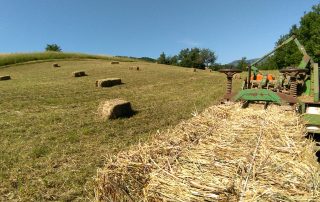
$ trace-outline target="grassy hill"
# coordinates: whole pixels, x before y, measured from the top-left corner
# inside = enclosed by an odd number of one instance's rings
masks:
[[[52,68],[53,61],[0,68],[0,75],[10,75],[12,80],[0,81],[0,171],[0,200],[43,201],[53,200],[64,201],[93,199],[93,178],[98,167],[102,167],[105,159],[109,155],[124,149],[129,145],[148,140],[148,136],[158,130],[165,130],[209,106],[217,102],[222,96],[225,90],[225,76],[218,73],[201,70],[194,73],[192,69],[141,62],[122,62],[118,65],[112,65],[106,60],[85,60],[81,61],[68,59],[67,61],[59,61],[60,68]],[[100,102],[105,99],[122,98],[131,102],[133,107],[138,113],[130,118],[102,122],[97,115],[97,109]],[[104,89],[95,87],[95,80],[110,77],[120,77],[125,84]],[[71,72],[83,69],[89,76],[78,78],[71,77]],[[140,67],[141,71],[128,70],[131,65],[136,65]],[[234,82],[239,87],[240,79]]]
[[[84,59],[95,59],[108,60],[129,61],[136,61],[136,59],[123,56],[121,57],[117,57],[101,55],[93,55],[80,53],[76,53],[56,52],[47,51],[45,52],[23,53],[5,54],[0,54],[0,68],[4,66],[28,63],[39,63],[41,60],[42,62],[49,61],[65,60]]]

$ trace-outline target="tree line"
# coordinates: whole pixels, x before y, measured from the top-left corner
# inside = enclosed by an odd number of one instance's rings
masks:
[[[320,3],[313,6],[311,11],[303,15],[300,19],[299,25],[293,25],[290,30],[287,34],[281,36],[276,43],[275,46],[277,46],[293,35],[295,35],[302,45],[305,47],[306,51],[316,63],[320,63]],[[289,66],[297,66],[301,61],[303,56],[298,49],[295,43],[292,42],[279,49],[271,56],[264,61],[259,67],[259,69],[280,69]]]
[[[203,48],[201,49],[196,47],[191,49],[187,48],[183,49],[179,52],[179,54],[172,56],[168,56],[163,52],[162,52],[157,60],[158,63],[161,64],[175,65],[176,66],[189,67],[203,69],[206,67],[211,67],[214,65],[217,58],[214,51],[211,50],[207,48]]]
[[[319,63],[320,61],[320,3],[313,6],[310,12],[306,12],[300,19],[299,25],[293,25],[288,33],[280,36],[278,40],[276,41],[275,46],[276,47],[292,36],[295,35],[299,41],[305,48],[308,55],[312,58],[314,62]],[[292,41],[274,52],[271,56],[262,61],[257,67],[262,70],[281,69],[290,66],[298,66],[302,59],[303,55],[298,49],[297,45]],[[246,58],[247,57],[243,57],[235,66],[228,66],[228,68],[236,68],[240,69],[244,71],[250,63]],[[224,68],[227,66],[225,65],[219,65],[214,69]]]
[[[275,46],[276,47],[293,35],[297,37],[301,44],[305,47],[306,51],[316,63],[320,63],[320,3],[313,6],[310,12],[307,12],[301,17],[298,25],[293,25],[288,33],[283,35],[276,41]],[[223,68],[237,68],[245,71],[250,62],[244,57],[235,65],[231,65],[229,64],[223,65],[215,63],[217,58],[214,51],[208,49],[190,48],[192,49],[186,48],[187,49],[182,49],[178,55],[168,56],[163,52],[162,52],[157,60],[158,63],[188,67],[201,68],[208,67],[215,70]],[[297,66],[301,61],[303,56],[293,41],[279,49],[273,54],[258,65],[258,69],[280,69],[289,66]]]
[[[160,64],[165,64],[186,67],[198,68],[202,69],[206,67],[215,70],[223,68],[236,68],[245,70],[249,63],[244,56],[235,66],[229,64],[223,65],[216,63],[217,57],[214,51],[207,48],[196,48],[186,48],[181,50],[178,55],[168,56],[163,52],[162,52],[157,60],[147,57],[137,58],[152,62],[157,62]],[[275,47],[279,45],[293,35],[295,35],[304,46],[307,52],[315,62],[320,63],[320,3],[313,6],[311,11],[305,14],[301,17],[299,25],[293,25],[288,33],[281,36],[275,44]],[[289,66],[297,66],[300,62],[303,56],[298,49],[295,43],[292,42],[275,51],[276,52],[258,65],[258,69],[280,69]],[[56,44],[47,44],[45,51],[55,51],[60,52],[63,50]]]

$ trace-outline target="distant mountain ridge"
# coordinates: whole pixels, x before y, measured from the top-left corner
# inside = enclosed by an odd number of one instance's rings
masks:
[[[238,66],[238,65],[241,60],[235,60],[231,62],[226,65],[237,66]],[[260,58],[253,58],[255,59],[249,59],[245,61],[250,64],[254,62]]]

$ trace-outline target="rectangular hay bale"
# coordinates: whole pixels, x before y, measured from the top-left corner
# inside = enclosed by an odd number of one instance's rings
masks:
[[[96,87],[111,87],[113,86],[122,84],[121,79],[119,78],[108,78],[106,79],[101,79],[96,81]]]
[[[4,75],[6,76],[0,76],[0,80],[11,80],[11,77],[8,75]]]
[[[111,64],[119,64],[119,61],[112,61]]]
[[[51,65],[53,66],[51,67],[56,67],[54,68],[59,67],[61,66],[57,63],[55,63]]]
[[[86,71],[75,71],[77,72],[73,72],[73,76],[76,77],[78,77],[87,76],[85,72]]]
[[[120,118],[121,117],[128,117],[132,115],[133,113],[133,111],[131,107],[131,103],[127,101],[120,99],[111,99],[113,100],[109,100],[101,102],[99,107],[98,109],[98,113],[103,120]]]
[[[129,70],[135,70],[139,71],[140,70],[139,66],[131,66],[130,65]]]

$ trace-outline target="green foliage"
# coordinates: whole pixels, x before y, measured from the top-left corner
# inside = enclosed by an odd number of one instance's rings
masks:
[[[171,65],[178,66],[179,64],[179,60],[178,56],[174,55],[175,56],[170,56],[166,57],[166,64]]]
[[[214,52],[209,49],[205,49],[195,48],[197,47],[189,49],[190,48],[183,49],[180,51],[178,55],[170,56],[167,57],[164,52],[162,52],[157,60],[159,64],[165,64],[176,65],[184,67],[188,67],[197,68],[203,69],[205,67],[209,67],[209,65],[213,65],[215,62],[217,58]]]
[[[60,48],[61,47],[56,44],[47,44],[46,48],[44,49],[47,51],[61,52],[63,50]]]
[[[278,41],[276,42],[276,46],[280,44],[291,36],[296,35],[298,39],[305,48],[307,52],[315,62],[320,62],[320,27],[320,4],[316,4],[318,5],[313,6],[311,11],[307,13],[301,17],[299,26],[295,25],[292,26],[288,34],[282,35]],[[269,57],[262,65],[263,68],[268,69],[277,69],[289,66],[297,66],[300,62],[303,56],[298,49],[294,42],[292,42],[279,49],[275,52],[273,56]]]
[[[320,2],[319,4],[312,7],[312,11],[306,14],[301,18],[299,31],[298,36],[301,40],[306,49],[306,50],[311,57],[314,58],[315,62],[320,62],[319,60],[320,52]]]
[[[149,62],[153,62],[153,63],[157,61],[156,59],[148,57],[142,57],[138,58],[134,58],[137,59]]]
[[[157,60],[158,63],[161,64],[167,64],[167,58],[164,52],[162,52]]]
[[[158,61],[157,60],[153,58],[147,57],[139,57],[125,56],[114,56],[118,58],[130,59],[135,60],[139,60],[143,61],[150,62],[154,63]]]
[[[214,52],[209,49],[206,48],[201,50],[201,55],[202,59],[205,64],[206,67],[209,67],[209,64],[214,64],[217,58],[217,57]]]
[[[199,61],[200,60],[196,61],[193,60],[197,60],[197,56],[199,56],[199,50],[198,48],[194,49],[196,48],[191,49],[187,48],[186,49],[182,49],[179,54],[178,57],[180,61],[180,65],[184,67],[190,67],[197,68],[198,66],[197,64]]]
[[[277,64],[275,60],[275,57],[270,57],[270,58],[266,60],[260,64],[259,64],[258,68],[261,70],[271,70],[278,69],[277,66]]]
[[[209,68],[215,71],[217,71],[221,69],[229,69],[236,68],[234,66],[227,64],[222,65],[222,64],[215,63],[211,65],[210,64]]]
[[[250,64],[247,62],[247,58],[246,57],[242,57],[242,58],[239,62],[237,66],[237,69],[239,69],[243,71],[245,71],[247,66]]]

